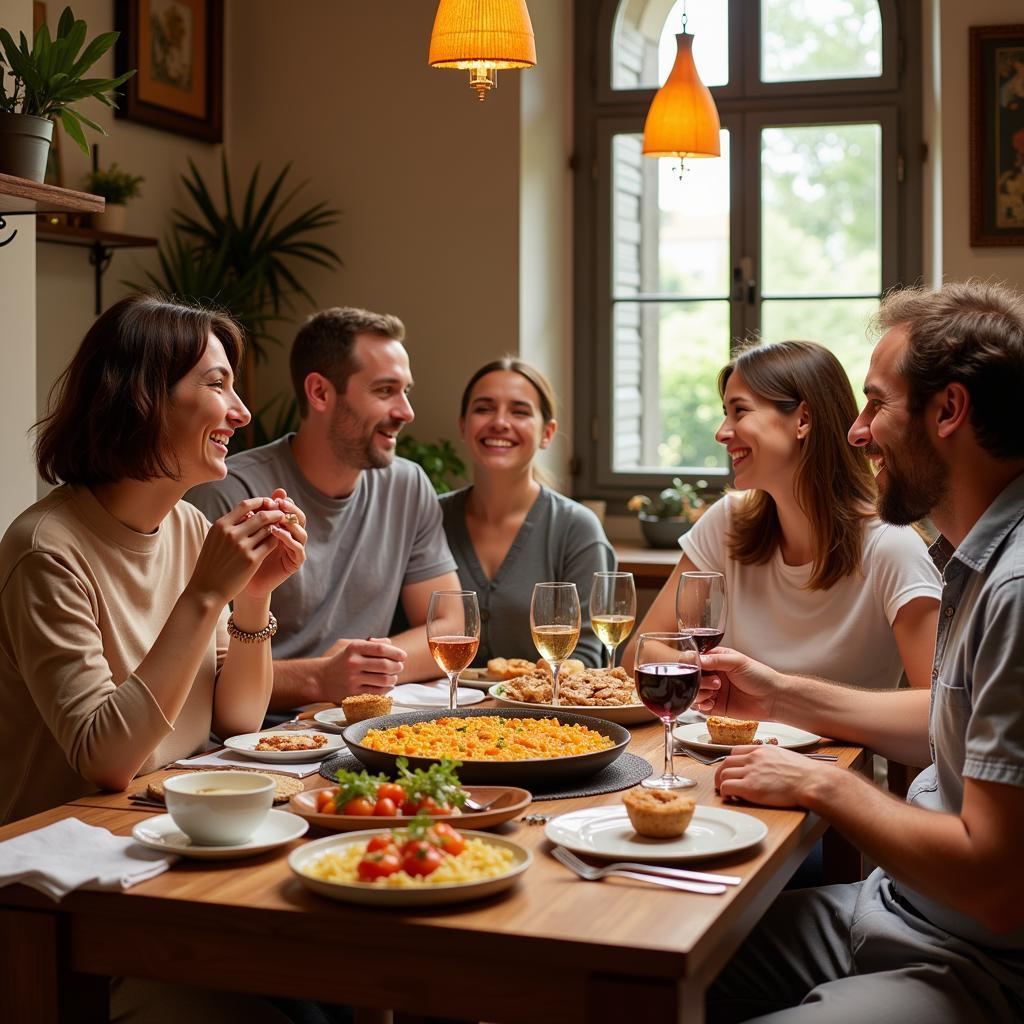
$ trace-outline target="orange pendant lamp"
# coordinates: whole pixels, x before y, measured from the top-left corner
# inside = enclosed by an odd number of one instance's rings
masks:
[[[678,157],[681,162],[690,157],[720,157],[720,121],[714,101],[707,87],[701,82],[694,63],[692,49],[694,36],[686,32],[686,16],[684,12],[682,32],[676,35],[677,55],[669,76],[652,101],[644,126],[643,154],[652,157]]]
[[[478,99],[483,101],[490,90],[496,87],[496,71],[500,69],[522,69],[536,65],[536,50],[533,29],[525,0],[440,0],[431,35],[428,62],[431,67],[470,70],[470,86],[477,91]]]

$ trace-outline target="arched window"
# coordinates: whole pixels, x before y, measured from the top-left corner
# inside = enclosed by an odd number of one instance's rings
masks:
[[[722,124],[722,158],[690,161],[680,177],[676,162],[641,156],[643,121],[655,90],[669,72],[682,19],[683,0],[577,0],[576,158],[576,293],[577,439],[590,438],[590,447],[579,444],[577,493],[615,497],[678,475],[726,481],[729,472],[723,449],[712,437],[722,415],[715,377],[737,343],[752,336],[772,341],[795,337],[816,339],[835,349],[859,392],[871,347],[864,329],[884,290],[921,274],[920,179],[920,65],[907,66],[903,54],[920,52],[920,6],[914,0],[687,0],[686,9],[698,70],[715,97]]]

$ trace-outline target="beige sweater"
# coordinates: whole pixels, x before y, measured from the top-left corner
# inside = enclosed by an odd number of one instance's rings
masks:
[[[165,718],[144,681],[135,674],[189,580],[209,525],[201,514],[185,502],[178,503],[154,534],[139,534],[110,516],[87,488],[62,486],[18,516],[0,542],[0,823],[11,821],[97,790],[93,779],[109,751],[131,745],[143,761],[140,774],[202,749],[208,743],[216,675],[227,651],[226,608],[181,712],[173,726]]]

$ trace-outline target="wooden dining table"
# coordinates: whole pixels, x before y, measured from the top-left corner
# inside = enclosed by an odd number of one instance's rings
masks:
[[[181,859],[169,871],[124,891],[74,891],[58,903],[20,884],[0,888],[0,993],[6,1020],[36,1024],[106,1020],[110,976],[124,976],[252,993],[349,1004],[366,1020],[387,1019],[387,1011],[495,1022],[616,1022],[637,1019],[696,1024],[704,1020],[705,991],[822,835],[827,881],[859,879],[860,859],[818,816],[798,810],[729,805],[766,823],[767,838],[750,850],[693,866],[742,876],[742,883],[719,896],[691,894],[630,880],[583,881],[552,858],[543,828],[517,819],[496,830],[534,853],[533,863],[510,892],[475,902],[418,909],[357,906],[324,898],[306,889],[287,867],[287,854],[297,845],[324,834],[316,830],[282,848],[244,859],[213,861]],[[135,780],[126,793],[91,795],[0,828],[0,841],[70,816],[122,835],[157,810],[137,807],[128,797],[167,772]],[[535,801],[527,812],[554,816],[585,807],[620,804],[621,792],[583,798]],[[700,805],[725,806],[714,790],[714,768],[680,756],[677,765],[698,782],[693,794]],[[659,722],[633,728],[629,750],[660,768],[663,734]],[[820,750],[838,755],[839,765],[863,772],[870,758],[861,748],[825,743]],[[326,784],[316,775],[305,779],[307,789]]]

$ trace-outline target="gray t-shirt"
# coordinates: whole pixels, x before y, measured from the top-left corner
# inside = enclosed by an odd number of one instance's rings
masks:
[[[214,521],[245,498],[268,494],[282,486],[306,515],[306,560],[301,569],[273,592],[272,609],[280,625],[272,644],[275,659],[321,656],[338,637],[361,638],[387,635],[403,586],[440,576],[457,568],[442,531],[440,506],[427,476],[418,465],[398,457],[388,468],[362,471],[354,493],[343,499],[332,499],[317,491],[302,474],[291,452],[291,434],[272,443],[228,458],[226,478],[190,490],[185,497]]]
[[[1024,474],[1007,486],[980,518],[954,552],[942,537],[931,548],[944,580],[935,654],[929,730],[933,764],[923,771],[909,789],[908,802],[925,808],[959,815],[961,811],[965,778],[1024,787]],[[984,946],[1024,951],[1024,929],[1000,935],[990,932],[972,918],[900,886],[899,891],[929,920],[947,931]],[[1008,897],[1016,882],[1007,879]]]
[[[481,616],[481,643],[474,665],[483,666],[489,658],[500,657],[537,658],[530,631],[530,607],[534,583],[550,581],[575,582],[580,597],[582,625],[579,643],[573,656],[592,666],[603,664],[603,647],[589,626],[588,606],[593,572],[615,570],[615,554],[597,517],[588,508],[543,486],[493,580],[487,577],[477,557],[466,528],[465,506],[468,488],[441,496],[444,526],[463,587],[477,592]]]

